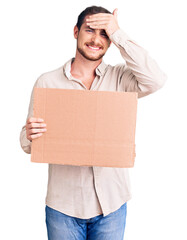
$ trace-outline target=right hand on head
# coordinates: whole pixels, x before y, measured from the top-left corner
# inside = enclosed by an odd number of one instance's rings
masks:
[[[32,141],[32,140],[37,138],[43,135],[44,134],[42,133],[47,131],[46,126],[46,124],[45,124],[43,119],[39,118],[38,118],[30,117],[32,118],[28,118],[26,124],[26,135],[28,140]]]

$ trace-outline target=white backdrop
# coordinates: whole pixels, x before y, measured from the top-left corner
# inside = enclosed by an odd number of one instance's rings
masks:
[[[154,0],[117,0],[109,2],[108,0],[98,1],[80,1],[70,0],[65,3],[61,0],[34,0],[30,1],[22,0],[8,0],[0,3],[0,23],[1,27],[0,50],[0,79],[1,83],[0,106],[1,136],[0,140],[1,152],[0,189],[0,239],[39,240],[47,240],[45,221],[45,198],[47,187],[47,164],[30,163],[30,156],[22,151],[19,142],[19,136],[21,129],[25,122],[27,114],[31,91],[35,81],[43,73],[55,69],[61,66],[75,54],[76,41],[73,37],[73,28],[76,22],[78,14],[87,7],[93,5],[101,5],[111,11],[118,7],[118,18],[120,27],[133,39],[146,49],[168,76],[168,80],[163,88],[154,94],[139,99],[138,104],[137,126],[136,131],[136,154],[135,167],[130,169],[132,192],[133,198],[127,203],[127,221],[125,233],[125,239],[130,240],[145,239],[143,240],[174,239],[187,240],[186,228],[187,222],[187,196],[186,192],[187,174],[187,157],[186,148],[187,121],[186,106],[187,100],[186,91],[187,83],[186,70],[187,38],[185,21],[187,21],[185,6],[185,1]],[[113,44],[104,58],[106,63],[115,64],[124,62],[118,50]]]

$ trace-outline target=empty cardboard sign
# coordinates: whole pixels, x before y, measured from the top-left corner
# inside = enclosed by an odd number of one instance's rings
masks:
[[[91,166],[114,167],[121,168],[134,166],[135,152],[135,133],[137,106],[137,92],[131,92],[97,91],[70,89],[34,88],[34,117],[43,118],[47,126],[47,131],[40,137],[32,141],[31,160],[33,162],[83,166]]]

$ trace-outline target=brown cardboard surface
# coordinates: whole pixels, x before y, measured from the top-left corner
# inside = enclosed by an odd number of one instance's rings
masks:
[[[69,165],[88,166],[117,167],[117,168],[130,167],[134,167],[135,153],[135,134],[137,107],[137,92],[131,92],[97,91],[70,89],[34,88],[34,117],[43,118],[47,126],[47,131],[40,137],[32,141],[31,160],[33,162],[57,164]]]

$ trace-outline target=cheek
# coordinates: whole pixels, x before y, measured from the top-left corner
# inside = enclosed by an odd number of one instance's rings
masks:
[[[78,37],[77,42],[78,46],[80,46],[84,44],[84,42],[83,42],[81,37]]]
[[[84,45],[86,42],[91,42],[92,41],[90,36],[85,35],[87,36],[84,35],[83,34],[79,40],[80,44]]]
[[[108,39],[104,39],[103,44],[107,47],[111,46],[110,45],[110,41]]]
[[[105,49],[108,49],[110,45],[111,44],[107,41],[104,43]]]

